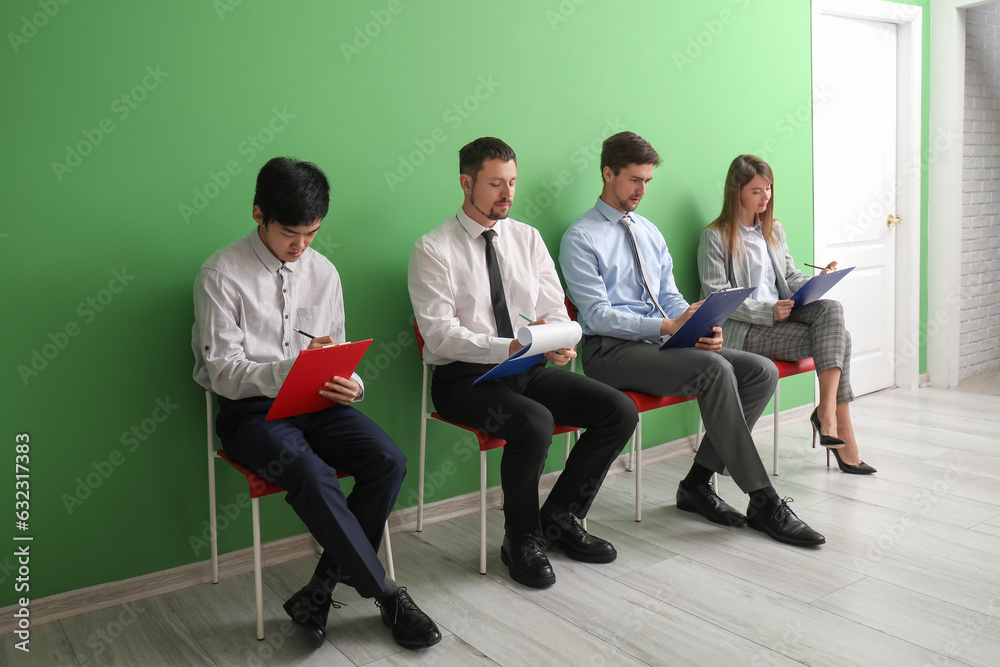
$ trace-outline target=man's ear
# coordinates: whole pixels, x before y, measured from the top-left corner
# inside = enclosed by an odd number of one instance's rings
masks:
[[[253,205],[252,215],[253,219],[257,222],[258,225],[263,226],[264,224],[262,211],[259,205]]]
[[[473,180],[471,176],[467,174],[460,174],[460,184],[464,192],[467,194],[471,193],[473,182]]]
[[[609,183],[614,175],[614,174],[610,166],[605,166],[602,171],[602,175],[605,182]]]

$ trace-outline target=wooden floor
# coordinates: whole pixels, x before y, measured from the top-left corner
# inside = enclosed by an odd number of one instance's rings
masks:
[[[609,565],[583,565],[552,554],[558,580],[553,588],[539,592],[511,582],[500,562],[501,514],[491,509],[489,574],[478,575],[478,517],[471,515],[392,535],[398,580],[439,624],[445,639],[432,649],[412,653],[395,646],[372,604],[345,588],[334,595],[347,606],[331,612],[327,644],[312,652],[279,606],[310,574],[316,560],[307,557],[265,570],[266,641],[254,640],[253,582],[249,574],[34,628],[30,655],[13,649],[13,635],[0,637],[1,665],[378,665],[632,665],[999,665],[1000,649],[1000,397],[925,388],[914,392],[888,391],[859,399],[852,409],[865,460],[880,469],[874,477],[848,476],[826,466],[823,451],[809,449],[806,420],[783,427],[782,475],[774,482],[780,494],[794,497],[793,510],[827,537],[827,544],[814,550],[783,546],[750,529],[726,529],[675,509],[674,490],[691,462],[687,455],[644,467],[645,506],[641,524],[633,521],[633,476],[627,472],[609,477],[590,515],[589,529],[616,544],[620,558]],[[720,493],[738,507],[745,501],[728,478]],[[765,462],[770,458],[770,431],[760,430],[757,437]]]

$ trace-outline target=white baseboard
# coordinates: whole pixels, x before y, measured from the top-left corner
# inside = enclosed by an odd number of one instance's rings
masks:
[[[211,582],[211,561],[206,560],[123,580],[105,583],[31,600],[28,606],[32,628],[55,621],[179,590],[196,585]],[[317,543],[309,533],[270,542],[262,546],[262,563],[265,567],[317,553]],[[221,579],[253,570],[253,551],[251,547],[219,556],[219,575]],[[20,606],[14,605],[0,609],[0,635],[13,632],[17,625],[13,614]]]

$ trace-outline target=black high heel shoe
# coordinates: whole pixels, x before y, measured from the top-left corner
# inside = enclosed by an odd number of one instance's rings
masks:
[[[809,417],[813,430],[813,436],[812,447],[815,448],[816,444],[816,436],[819,435],[820,443],[823,447],[830,449],[836,449],[843,448],[847,443],[839,438],[822,434],[820,430],[820,424],[818,416],[818,409],[817,407]]]
[[[832,449],[833,453],[836,458],[839,467],[842,472],[852,474],[869,474],[877,472],[877,470],[863,461],[855,465],[845,464],[842,460],[837,449]],[[829,454],[832,448],[827,448],[827,466],[830,466]]]

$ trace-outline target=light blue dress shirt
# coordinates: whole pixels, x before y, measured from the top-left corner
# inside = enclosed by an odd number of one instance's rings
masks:
[[[639,273],[625,229],[619,220],[625,215],[599,198],[595,207],[580,216],[564,235],[561,242],[559,259],[569,298],[579,310],[579,320],[584,332],[632,340],[658,341],[663,319],[639,279]],[[671,320],[682,314],[690,306],[678,291],[672,272],[672,260],[662,234],[649,220],[632,212],[633,229],[640,254],[654,293],[663,310]]]

